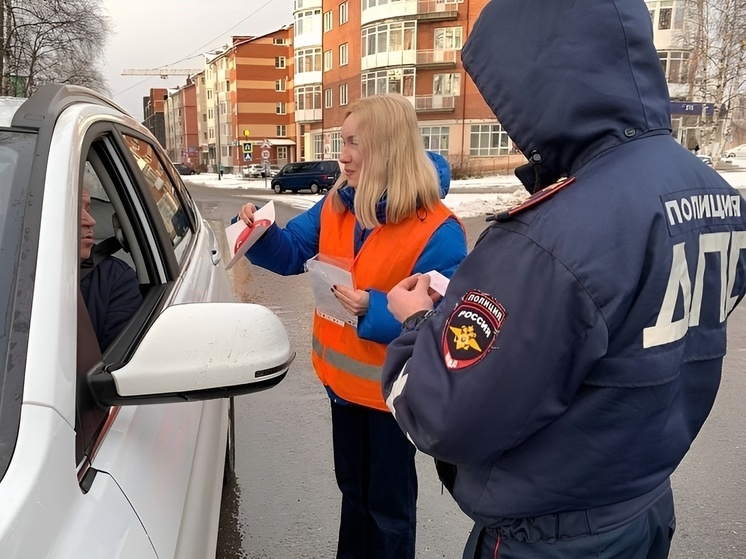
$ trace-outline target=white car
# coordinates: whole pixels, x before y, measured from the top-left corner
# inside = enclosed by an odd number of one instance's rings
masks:
[[[728,158],[742,157],[746,157],[746,144],[742,144],[735,147],[725,150],[725,157]]]
[[[265,167],[261,164],[251,164],[243,167],[242,172],[243,176],[249,178],[257,178],[261,177]]]
[[[266,308],[234,302],[214,232],[202,218],[177,173],[151,134],[114,104],[91,91],[78,87],[49,85],[27,100],[0,97],[0,362],[3,368],[0,383],[0,555],[3,559],[59,557],[156,559],[215,557],[223,475],[230,474],[233,456],[231,397],[268,388],[282,381],[294,356],[281,321]],[[101,188],[96,197],[97,236],[114,235],[123,248],[116,254],[134,269],[143,298],[138,310],[102,355],[79,289],[82,181],[84,173],[93,173]]]

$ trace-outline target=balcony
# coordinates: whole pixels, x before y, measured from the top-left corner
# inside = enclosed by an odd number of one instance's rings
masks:
[[[459,50],[453,49],[447,50],[441,49],[435,50],[417,50],[416,63],[417,67],[423,69],[456,67],[458,55]]]
[[[361,57],[361,70],[364,71],[379,68],[383,68],[401,66],[416,66],[423,69],[451,68],[456,67],[459,51],[454,49],[446,50],[439,49],[437,50],[393,50]]]
[[[446,0],[417,0],[417,20],[438,21],[458,19],[458,3]]]
[[[459,3],[454,0],[403,0],[365,8],[361,11],[361,26],[378,20],[412,16],[419,20],[430,21],[440,21],[457,19]]]
[[[297,110],[294,112],[295,120],[300,123],[317,122],[322,120],[322,108],[316,109],[309,109]]]
[[[414,99],[414,105],[416,112],[453,112],[455,105],[455,96],[439,95],[425,95],[423,96],[416,96]]]

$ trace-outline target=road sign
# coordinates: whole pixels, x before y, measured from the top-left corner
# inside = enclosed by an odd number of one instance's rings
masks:
[[[267,149],[271,147],[272,145],[269,141],[269,140],[264,139],[261,145],[262,150],[263,149]]]
[[[252,142],[242,142],[242,150],[244,154],[251,154],[253,150],[253,146]]]
[[[270,151],[265,149],[265,150],[262,151],[262,157],[264,160],[268,160],[270,156]]]
[[[252,154],[250,153],[244,153],[243,156],[243,160],[246,161],[251,161],[252,159]]]
[[[244,135],[247,139],[250,135],[250,131],[249,129],[245,129],[243,132]]]

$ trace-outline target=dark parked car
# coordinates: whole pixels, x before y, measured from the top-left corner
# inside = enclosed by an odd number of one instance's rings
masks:
[[[194,168],[182,163],[173,163],[174,167],[180,175],[192,175],[197,173]]]
[[[339,176],[340,172],[339,163],[335,160],[324,160],[320,161],[311,161],[297,162],[286,164],[272,180],[271,186],[277,194],[287,190],[296,191],[306,189],[315,194],[331,188]]]

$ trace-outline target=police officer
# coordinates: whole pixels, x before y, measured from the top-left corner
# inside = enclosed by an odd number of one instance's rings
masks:
[[[393,287],[388,296],[390,310],[407,328],[389,347],[383,373],[383,392],[396,420],[419,449],[435,457],[443,480],[464,512],[476,522],[464,558],[666,558],[676,522],[669,479],[709,414],[718,388],[726,346],[726,319],[746,292],[746,207],[740,194],[672,137],[667,86],[653,42],[650,14],[641,0],[493,0],[483,10],[462,52],[463,64],[501,124],[529,161],[515,172],[533,195],[521,206],[497,215],[453,276],[444,299],[433,309],[428,275],[412,276]]]

